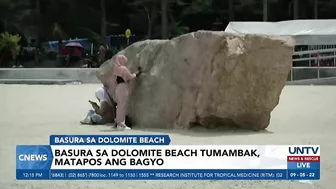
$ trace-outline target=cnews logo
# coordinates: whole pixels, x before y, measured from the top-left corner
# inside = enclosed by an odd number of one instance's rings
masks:
[[[19,156],[19,160],[22,161],[47,161],[47,159],[48,159],[46,154],[20,154]]]

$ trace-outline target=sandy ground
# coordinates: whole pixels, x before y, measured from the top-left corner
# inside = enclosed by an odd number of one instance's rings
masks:
[[[48,86],[26,85],[0,85],[0,103],[2,107],[0,113],[0,189],[28,188],[39,188],[44,189],[61,188],[65,189],[110,188],[130,189],[132,188],[145,189],[157,188],[161,189],[180,188],[186,189],[193,188],[210,188],[215,189],[248,188],[265,189],[263,188],[286,189],[290,188],[301,189],[318,188],[335,189],[334,180],[336,176],[336,163],[332,160],[336,159],[335,147],[336,143],[336,87],[328,86],[287,86],[283,91],[279,106],[273,111],[271,123],[267,131],[263,132],[252,132],[227,129],[220,132],[216,131],[207,132],[201,129],[185,132],[155,130],[157,131],[133,130],[129,132],[136,134],[148,134],[167,133],[171,136],[173,144],[320,144],[322,148],[321,180],[310,183],[303,183],[296,181],[187,181],[15,181],[15,146],[19,144],[49,144],[49,135],[54,134],[112,134],[107,127],[101,126],[95,127],[81,126],[77,123],[84,115],[90,107],[86,100],[94,98],[93,93],[99,85],[67,85],[63,86],[53,85]]]

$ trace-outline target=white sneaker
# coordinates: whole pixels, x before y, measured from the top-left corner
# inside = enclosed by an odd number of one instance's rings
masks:
[[[87,116],[84,120],[80,121],[81,124],[90,125],[92,124],[92,122],[90,118],[88,117]]]
[[[133,130],[129,127],[127,126],[123,129],[126,130]]]
[[[118,123],[120,124],[117,124],[117,129],[120,130],[131,130],[131,128],[126,125],[122,123]]]
[[[117,126],[117,129],[120,130],[131,130],[131,128],[127,126],[125,127],[121,126]]]

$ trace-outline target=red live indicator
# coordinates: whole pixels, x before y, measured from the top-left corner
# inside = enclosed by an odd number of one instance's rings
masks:
[[[320,162],[320,156],[287,156],[287,162]]]

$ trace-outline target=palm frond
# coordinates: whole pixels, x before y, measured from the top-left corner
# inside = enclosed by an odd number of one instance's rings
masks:
[[[0,51],[2,51],[6,49],[10,50],[12,54],[14,60],[17,56],[18,56],[20,48],[19,42],[21,38],[19,35],[11,35],[10,33],[6,32],[0,34]]]
[[[84,27],[81,27],[79,28],[84,35],[84,36],[88,38],[88,40],[95,43],[99,43],[101,40],[101,35],[98,33],[88,28]]]
[[[52,29],[52,33],[53,37],[58,38],[65,39],[69,38],[69,36],[62,28],[59,23],[53,23]]]

